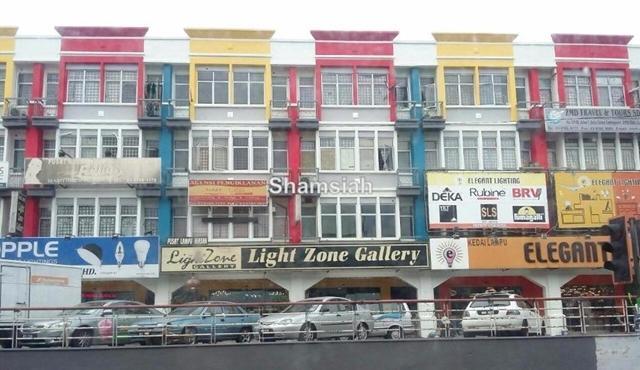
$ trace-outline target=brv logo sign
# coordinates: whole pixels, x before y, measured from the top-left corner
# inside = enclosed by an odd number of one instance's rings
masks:
[[[542,189],[540,188],[513,188],[512,190],[512,194],[513,198],[518,198],[539,199],[542,195]]]
[[[449,189],[448,187],[443,189],[443,191],[439,193],[435,192],[432,193],[432,200],[435,201],[462,201],[462,197],[460,193],[454,192]]]

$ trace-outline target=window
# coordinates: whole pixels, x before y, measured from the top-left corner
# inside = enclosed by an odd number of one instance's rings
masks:
[[[337,203],[335,198],[328,198],[322,199],[321,197],[320,201],[321,207],[321,221],[322,237],[327,238],[337,238]]]
[[[640,107],[640,80],[634,80],[633,83],[633,91],[632,93],[633,97],[633,101],[634,107]],[[0,74],[0,87],[2,87],[2,77]],[[0,73],[2,73],[1,69]]]
[[[201,104],[228,104],[229,95],[228,90],[229,85],[228,78],[229,72],[225,69],[214,69],[204,68],[198,70],[197,75],[198,103]]]
[[[299,97],[300,101],[299,108],[302,109],[315,109],[315,93],[314,78],[311,76],[308,77],[304,76],[299,76]]]
[[[21,172],[24,170],[25,150],[25,139],[14,139],[13,144],[13,171],[17,172]]]
[[[527,108],[527,90],[526,77],[518,76],[516,79],[516,96],[517,108]]]
[[[406,109],[410,108],[410,104],[411,98],[409,94],[409,90],[408,77],[401,76],[396,77],[395,91],[395,95],[396,101],[400,109]]]
[[[634,142],[634,138],[632,134],[623,134],[621,133],[619,138],[621,150],[622,162],[622,170],[631,170],[635,169]]]
[[[377,232],[376,221],[376,198],[360,198],[361,222],[361,233],[363,238],[372,238],[376,237]]]
[[[249,131],[238,131],[233,133],[233,170],[249,170]]]
[[[5,131],[4,129],[0,129],[0,160],[4,160],[5,154]]]
[[[191,207],[191,236],[196,237],[207,237],[211,239],[236,239],[259,238],[267,238],[269,235],[269,207]],[[209,218],[208,222],[203,221],[203,218]]]
[[[478,132],[463,132],[463,153],[464,165],[465,169],[471,169],[476,170],[480,168],[478,153]]]
[[[585,168],[589,170],[595,170],[599,168],[598,151],[598,143],[597,134],[583,134],[582,137],[583,150],[585,161]]]
[[[341,232],[341,238],[354,238],[357,236],[356,229],[356,198],[342,198],[340,201]]]
[[[474,94],[474,79],[472,71],[462,71],[458,72],[452,71],[446,71],[445,76],[445,87],[446,101],[447,105],[475,105]]]
[[[257,238],[269,238],[269,207],[252,207],[251,210],[252,217],[256,220],[252,225],[253,233],[252,237]],[[279,238],[285,239],[288,231],[288,225],[286,221],[288,212],[287,208],[283,208],[281,207],[278,212],[277,216],[284,217],[285,220],[283,229],[280,232]]]
[[[147,130],[142,132],[144,136],[143,139],[144,148],[143,146],[143,157],[148,158],[159,158],[159,131]]]
[[[553,101],[552,94],[552,82],[551,78],[541,77],[539,79],[539,85],[540,103],[547,105],[549,104]]]
[[[431,76],[424,76],[420,78],[421,89],[422,91],[422,99],[423,107],[435,107],[437,104],[437,97],[436,90],[435,77]]]
[[[74,199],[70,198],[57,198],[56,201],[57,206],[56,209],[56,236],[68,236],[73,235],[74,213]]]
[[[443,145],[444,149],[444,164],[446,169],[460,169],[459,147],[460,149],[459,140],[459,132],[445,132],[444,135]]]
[[[303,133],[301,136],[301,168],[302,172],[307,172],[316,170],[316,145],[315,136],[313,135]]]
[[[320,140],[321,170],[335,170],[336,162],[336,153],[335,155],[336,143],[335,132],[320,132]]]
[[[380,73],[374,73],[358,72],[357,79],[358,77],[358,105],[384,105],[388,104],[387,89],[387,75]]]
[[[508,105],[507,84],[507,77],[506,73],[490,73],[481,71],[479,76],[480,88],[480,105]]]
[[[618,134],[614,133],[581,133],[577,134],[565,134],[563,139],[564,143],[565,157],[565,166],[571,169],[592,170],[635,170],[637,166],[635,149],[637,144],[636,142],[637,138],[636,134],[622,133]],[[555,148],[549,148],[550,151]]]
[[[439,138],[439,134],[436,134],[437,136],[427,133],[424,140],[425,152],[425,169],[438,169],[440,161],[439,162],[440,153]]]
[[[142,234],[147,235],[158,235],[158,200],[153,198],[148,198],[143,200],[143,223]]]
[[[77,130],[60,130],[60,148],[61,154],[74,158],[76,157],[77,135]]]
[[[175,77],[174,89],[175,89],[174,95],[175,97],[175,106],[182,107],[189,106],[189,78],[188,74],[176,74]]]
[[[264,104],[264,73],[260,72],[236,71],[234,73],[234,104]]]
[[[252,151],[253,161],[253,170],[268,170],[268,132],[256,132],[254,131],[252,135],[253,147]],[[282,143],[278,144],[282,147]],[[286,142],[285,144],[284,144],[286,149]]]
[[[340,170],[349,171],[393,171],[395,167],[394,156],[394,132],[388,131],[363,131],[338,131],[338,141],[339,147],[336,154],[335,131],[323,132],[320,133],[321,165],[321,170],[336,170],[335,162],[336,156],[339,160],[339,166]]]
[[[47,199],[41,199],[39,203],[39,229],[38,236],[43,237],[47,237],[51,236],[51,200]]]
[[[516,136],[515,132],[504,132],[500,132],[501,153],[502,167],[503,170],[515,170],[518,166],[516,144]]]
[[[163,74],[147,74],[145,83],[144,88],[144,98],[146,99],[161,100],[163,91]]]
[[[414,209],[413,199],[410,197],[401,197],[399,202],[400,210],[400,229],[402,238],[414,238]]]
[[[110,103],[136,103],[137,99],[137,70],[107,70],[105,73],[105,102]]]
[[[207,207],[191,207],[191,237],[208,237],[208,224],[203,221],[202,219],[209,216]],[[214,231],[214,239],[216,236],[225,238],[227,237],[228,227],[228,223],[224,223],[224,233],[215,234],[215,228]],[[221,216],[228,216],[228,209],[224,207],[215,207],[218,208],[222,208],[226,212]],[[217,223],[213,225],[221,225]],[[214,212],[214,218],[216,215]]]
[[[81,198],[77,200],[78,204],[78,215],[77,236],[94,236],[95,214],[95,198]]]
[[[558,162],[556,150],[556,142],[554,141],[547,141],[547,159],[549,168],[554,168],[558,167]]]
[[[531,155],[531,141],[528,139],[524,140],[521,135],[520,146],[521,167],[526,167],[532,164],[533,162]]]
[[[55,133],[51,132],[49,135],[45,134],[45,136],[43,140],[43,157],[48,158],[55,158],[56,156],[56,146]]]
[[[4,65],[0,65],[0,104],[4,104],[4,94],[6,79],[6,70],[4,69]]]
[[[378,132],[378,169],[381,171],[394,171],[394,160],[393,155],[394,151],[393,144],[393,132]]]
[[[60,151],[64,153],[58,153],[59,157],[69,156],[76,157],[79,152],[79,158],[115,158],[119,157],[130,158],[134,158],[139,157],[140,151],[140,130],[114,129],[86,130],[62,129],[59,137],[60,145]],[[79,136],[79,143],[75,142]],[[52,150],[52,154],[56,152]]]
[[[564,139],[565,152],[565,156],[566,166],[571,169],[580,169],[580,159],[579,136],[576,134],[572,134],[570,135],[566,135]]]
[[[412,168],[411,155],[411,135],[403,132],[398,134],[398,168],[401,170],[409,170]]]
[[[569,106],[593,106],[591,91],[591,81],[590,76],[577,72],[571,72],[569,71],[564,74],[565,85],[566,103]]]
[[[98,236],[112,236],[116,234],[117,200],[116,198],[99,198],[99,219]]]
[[[613,71],[608,74],[598,74],[596,81],[598,89],[598,98],[600,106],[618,106],[622,107],[626,106],[625,102],[623,82],[623,73],[615,74]]]
[[[288,233],[288,206],[286,200],[282,202],[281,198],[274,201],[273,206],[274,210],[273,215],[273,238],[280,240],[286,240]],[[268,225],[268,214],[266,214],[267,220],[266,225]],[[265,237],[268,236],[268,230],[264,230],[267,231]],[[259,208],[265,208],[264,206]],[[254,214],[255,216],[255,209]]]
[[[53,106],[57,105],[58,101],[58,93],[59,77],[58,73],[52,73],[50,72],[46,74],[45,101],[45,105],[49,106]]]
[[[122,130],[122,158],[137,158],[139,155],[139,145],[140,139],[138,130]]]
[[[617,167],[616,154],[616,141],[615,134],[608,133],[606,134],[602,134],[602,145],[604,165],[604,170],[616,170],[618,166]],[[596,152],[597,150],[597,144],[596,146]]]
[[[497,136],[497,132],[482,132],[482,144],[483,162],[483,166],[485,170],[497,170],[499,166],[498,165],[498,155]]]
[[[187,199],[183,198],[173,198],[171,203],[172,211],[172,236],[187,236],[187,216],[188,212]]]
[[[375,132],[371,131],[361,131],[358,133],[359,141],[359,162],[361,170],[367,170],[371,171],[374,170],[375,163],[374,158],[375,154],[374,153]]]
[[[355,140],[353,132],[339,132],[339,141],[340,149],[339,153],[340,163],[340,170],[355,170]]]
[[[313,239],[317,237],[317,229],[316,222],[317,224],[316,203],[313,198],[303,198],[302,201],[301,213],[302,233],[302,239]]]
[[[288,106],[288,78],[285,76],[272,76],[272,108],[284,109]]]
[[[322,81],[323,103],[325,105],[353,105],[353,85],[352,74],[350,73],[322,72]]]
[[[97,158],[98,135],[97,130],[80,130],[80,158]]]
[[[124,236],[131,236],[137,234],[137,198],[121,198],[120,201],[120,234]]]
[[[209,137],[209,131],[199,131],[194,130],[192,133],[192,163],[191,165],[192,169],[198,171],[205,170],[205,171],[209,169],[209,145],[208,141]]]
[[[273,138],[273,169],[280,172],[287,171],[288,167],[288,162],[287,157],[288,153],[287,138],[286,134],[282,133],[274,133]]]
[[[188,135],[187,131],[183,130],[175,130],[173,138],[173,166],[175,172],[186,172],[188,168],[189,154],[189,146]]]
[[[100,79],[100,72],[96,69],[73,69],[68,71],[67,86],[67,102],[84,103],[94,103],[99,101]]]
[[[27,106],[32,96],[33,77],[32,73],[19,72],[18,75],[18,96],[17,105],[22,106]]]
[[[213,154],[213,158],[212,162],[213,166],[213,170],[228,170],[228,132],[224,131],[213,131],[212,134]]]
[[[267,170],[269,157],[268,154],[268,132],[264,131],[252,131],[192,130],[192,147],[191,151],[192,161],[191,165],[193,171],[223,171],[228,170],[229,156],[232,155],[232,170]],[[231,135],[232,143],[231,147],[229,147],[229,135]]]
[[[381,234],[383,238],[390,237],[396,237],[396,223],[395,219],[396,205],[395,206],[396,201],[395,198],[380,198],[380,207],[381,229]]]

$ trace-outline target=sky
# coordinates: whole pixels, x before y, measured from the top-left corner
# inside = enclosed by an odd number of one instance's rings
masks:
[[[377,1],[331,0],[308,1],[300,0],[217,0],[202,1],[192,0],[166,1],[106,0],[102,1],[88,0],[7,0],[0,11],[0,26],[19,26],[18,35],[57,35],[53,26],[148,26],[150,37],[186,37],[182,29],[186,27],[276,29],[275,39],[311,39],[309,29],[339,30],[393,30],[401,32],[396,40],[432,40],[431,32],[480,32],[517,33],[519,42],[550,42],[550,33],[623,34],[636,36],[630,43],[640,45],[640,4],[636,1],[621,2],[618,9],[601,9],[597,4],[605,1],[581,0],[535,0],[531,1],[513,0],[485,0],[477,1],[465,0],[415,1],[405,0]],[[381,6],[386,3],[394,6]]]

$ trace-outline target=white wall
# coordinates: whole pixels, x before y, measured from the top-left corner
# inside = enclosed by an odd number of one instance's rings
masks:
[[[556,65],[555,60],[555,55],[554,46],[551,44],[524,44],[522,45],[514,44],[514,65],[517,67],[521,66],[524,67],[553,67]]]
[[[176,64],[181,63],[189,63],[189,39],[145,39],[145,43],[144,47],[145,53],[144,57],[145,63],[172,63]]]
[[[14,60],[17,62],[22,61],[47,62],[53,61],[58,63],[59,59],[60,47],[60,38],[56,37],[18,37],[16,40]]]
[[[312,41],[271,41],[271,63],[277,65],[315,65],[315,43]]]
[[[414,42],[408,43],[396,42],[394,45],[394,60],[395,66],[401,67],[404,66],[433,66],[437,65],[436,52],[436,47],[435,43],[422,43]]]

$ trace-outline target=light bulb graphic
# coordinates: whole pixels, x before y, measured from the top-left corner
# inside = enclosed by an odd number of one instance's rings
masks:
[[[448,247],[447,248],[443,250],[443,256],[449,268],[451,268],[454,261],[457,255],[457,251],[454,248]]]
[[[147,257],[148,252],[150,247],[150,242],[146,240],[136,240],[134,243],[134,248],[139,267],[142,268],[144,267]]]
[[[83,260],[91,265],[96,267],[100,267],[102,263],[102,249],[96,244],[91,243],[77,249],[78,254]]]
[[[121,241],[117,244],[115,252],[115,256],[118,268],[120,268],[124,259],[124,248],[122,243]]]

